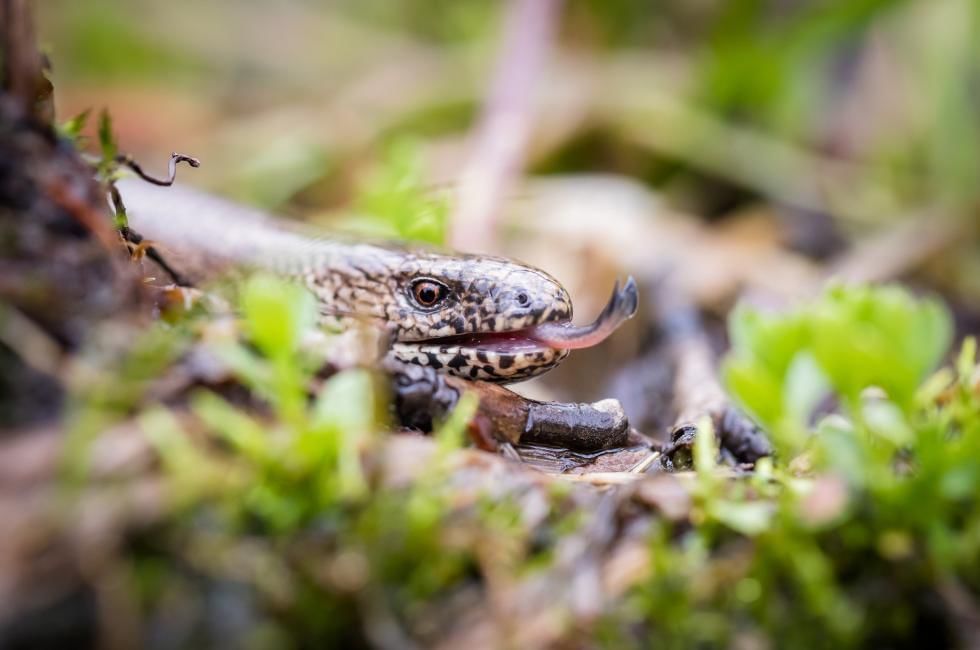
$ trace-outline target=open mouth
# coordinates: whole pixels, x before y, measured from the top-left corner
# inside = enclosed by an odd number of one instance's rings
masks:
[[[548,350],[566,350],[587,348],[598,344],[610,335],[626,320],[632,317],[637,310],[638,296],[635,281],[630,276],[621,290],[616,282],[609,301],[595,320],[590,325],[574,326],[569,322],[549,322],[514,331],[498,333],[475,333],[444,337],[417,342],[421,345],[449,346],[505,354],[533,353]]]

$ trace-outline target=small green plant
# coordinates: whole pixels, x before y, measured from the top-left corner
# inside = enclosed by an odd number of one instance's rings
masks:
[[[82,134],[90,116],[91,109],[83,111],[74,117],[57,126],[58,134],[69,140],[77,146],[83,143],[83,138]]]
[[[745,307],[737,308],[731,318],[732,351],[723,367],[724,378],[736,399],[774,436],[783,453],[796,454],[807,445],[814,408],[832,394],[845,406],[852,419],[907,418],[916,407],[916,393],[930,371],[934,370],[949,347],[952,331],[950,316],[938,300],[915,298],[899,287],[870,288],[838,286],[828,291],[821,299],[784,314],[767,314]],[[868,388],[882,389],[885,400],[868,400],[861,397]],[[895,426],[879,432],[899,434]]]
[[[241,328],[198,344],[223,363],[262,405],[247,410],[212,390],[202,389],[192,396],[185,418],[162,406],[145,406],[137,420],[161,458],[165,491],[171,510],[165,533],[152,541],[148,552],[133,553],[131,570],[142,588],[143,605],[151,609],[187,578],[175,565],[189,567],[197,578],[213,581],[243,580],[267,608],[256,614],[263,627],[273,627],[276,638],[335,640],[360,633],[349,612],[368,593],[372,604],[400,616],[464,580],[475,562],[472,547],[494,532],[480,517],[486,506],[467,515],[468,524],[452,535],[455,490],[447,478],[478,402],[468,394],[435,432],[436,443],[425,473],[407,487],[386,486],[381,435],[390,428],[385,384],[369,369],[341,370],[319,385],[315,375],[324,362],[304,347],[304,339],[315,327],[316,313],[312,297],[304,288],[261,274],[247,280],[240,292]],[[229,563],[235,557],[250,557],[255,568]],[[291,605],[278,617],[284,599]]]
[[[414,140],[402,138],[394,141],[389,148],[382,163],[369,178],[354,206],[359,215],[353,224],[358,230],[382,237],[440,245],[445,243],[448,224],[448,204],[444,197],[432,194],[421,187],[423,162],[418,145]]]
[[[916,298],[897,287],[836,287],[814,302],[781,314],[764,314],[743,306],[731,316],[732,350],[725,362],[725,377],[734,396],[775,436],[776,462],[764,461],[747,480],[718,476],[711,426],[703,423],[695,449],[696,480],[690,517],[684,522],[656,524],[650,538],[653,576],[634,593],[634,619],[624,610],[626,620],[641,620],[664,647],[729,646],[737,639],[770,639],[791,647],[861,647],[909,640],[922,633],[937,643],[953,643],[959,628],[956,598],[980,590],[980,392],[974,340],[965,341],[954,368],[929,375],[945,354],[951,335],[949,314],[936,300]],[[830,414],[820,419],[813,412],[820,402]]]
[[[391,481],[392,456],[385,387],[369,369],[344,369],[324,381],[316,375],[323,361],[305,345],[317,314],[304,289],[270,277],[254,276],[239,291],[240,326],[198,336],[212,316],[200,311],[151,331],[121,375],[141,380],[122,393],[105,381],[91,382],[77,395],[88,431],[103,428],[112,414],[134,413],[160,458],[169,515],[124,558],[143,612],[167,612],[173,599],[206,585],[239,584],[251,609],[245,636],[278,644],[333,644],[370,635],[378,615],[413,638],[426,639],[425,622],[457,594],[502,583],[564,579],[569,555],[596,524],[589,508],[576,507],[569,488],[542,492],[534,509],[517,497],[527,486],[488,479],[492,492],[462,485],[480,474],[460,470],[465,429],[476,408],[476,399],[466,395],[427,447],[423,472]],[[645,569],[625,598],[609,603],[601,625],[582,637],[613,648],[654,638],[661,647],[729,647],[740,640],[771,639],[792,647],[886,645],[926,630],[943,644],[956,640],[957,598],[980,590],[980,376],[974,341],[965,342],[953,366],[932,373],[949,340],[949,319],[942,306],[895,288],[836,288],[809,305],[776,316],[741,308],[732,317],[733,350],[724,364],[732,393],[774,434],[777,455],[759,462],[751,475],[733,475],[717,462],[717,443],[710,421],[700,422],[684,509],[632,519],[646,537]],[[202,387],[181,411],[142,402],[153,374],[195,345],[220,360],[257,403],[246,409],[229,396]],[[563,593],[553,602],[558,619],[570,613]],[[524,518],[542,508],[534,528]]]

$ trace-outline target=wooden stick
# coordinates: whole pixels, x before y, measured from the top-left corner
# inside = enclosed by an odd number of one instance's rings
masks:
[[[496,249],[497,227],[496,219],[503,199],[521,168],[533,123],[535,91],[551,47],[561,7],[561,0],[512,0],[507,11],[501,52],[491,89],[471,147],[471,153],[461,173],[458,200],[453,218],[452,246],[458,250],[492,252]]]

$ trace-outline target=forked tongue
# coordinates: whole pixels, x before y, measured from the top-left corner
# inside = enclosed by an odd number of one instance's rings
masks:
[[[570,324],[546,323],[532,328],[528,333],[528,337],[554,348],[563,349],[580,349],[590,347],[599,343],[635,314],[638,304],[638,293],[634,279],[630,276],[620,291],[617,280],[609,301],[595,321],[588,325],[576,327]]]

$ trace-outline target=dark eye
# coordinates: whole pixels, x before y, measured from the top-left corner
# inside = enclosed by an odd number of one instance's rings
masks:
[[[517,303],[521,306],[525,306],[531,301],[527,293],[521,292],[516,296]]]
[[[448,294],[448,289],[440,283],[433,280],[423,279],[415,281],[412,285],[412,294],[416,302],[421,306],[427,308],[431,308],[441,301]]]

